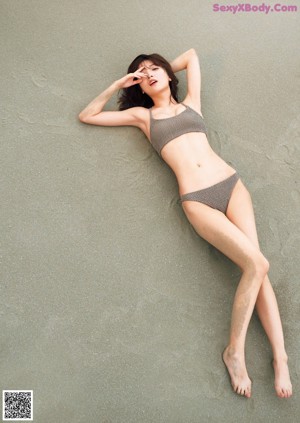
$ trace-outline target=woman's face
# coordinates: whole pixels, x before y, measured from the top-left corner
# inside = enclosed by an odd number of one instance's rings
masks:
[[[144,92],[150,96],[159,90],[168,86],[171,79],[163,67],[156,65],[152,61],[145,60],[139,64],[138,68],[142,67],[141,72],[147,76],[142,77],[142,80],[139,85]]]

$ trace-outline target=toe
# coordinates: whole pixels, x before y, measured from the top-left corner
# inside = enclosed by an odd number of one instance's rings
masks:
[[[246,393],[247,397],[251,397],[251,387],[248,387]]]

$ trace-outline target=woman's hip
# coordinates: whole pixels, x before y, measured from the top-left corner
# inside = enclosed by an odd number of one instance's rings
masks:
[[[207,205],[211,207],[220,211],[225,214],[227,209],[231,194],[237,182],[240,178],[238,173],[235,171],[234,173],[222,180],[206,188],[186,193],[180,196],[180,201],[196,201]]]

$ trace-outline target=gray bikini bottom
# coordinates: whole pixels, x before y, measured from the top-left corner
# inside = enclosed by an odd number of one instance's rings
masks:
[[[181,202],[186,201],[196,201],[207,205],[215,209],[219,210],[225,214],[227,210],[228,205],[233,189],[239,178],[237,171],[234,174],[222,181],[211,186],[207,188],[192,192],[184,194],[180,197]]]

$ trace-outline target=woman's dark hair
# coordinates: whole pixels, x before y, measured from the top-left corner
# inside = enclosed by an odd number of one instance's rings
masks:
[[[136,57],[129,66],[127,73],[131,73],[135,72],[138,68],[140,63],[146,60],[150,60],[156,65],[164,68],[171,80],[169,84],[171,92],[171,96],[178,102],[177,92],[178,88],[177,86],[179,82],[173,71],[169,62],[160,55],[156,53],[148,54],[142,54]],[[130,87],[122,89],[122,93],[118,101],[119,106],[119,110],[124,110],[136,106],[142,106],[146,108],[152,107],[154,103],[151,98],[145,93],[143,94],[139,84],[136,84]]]

